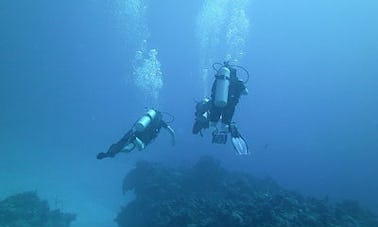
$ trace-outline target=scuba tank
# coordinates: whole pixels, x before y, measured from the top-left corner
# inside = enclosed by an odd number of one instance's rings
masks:
[[[157,111],[153,109],[149,109],[146,114],[137,121],[134,126],[136,130],[136,131],[141,132],[145,130],[151,123],[156,117],[158,113],[157,112]]]
[[[215,85],[214,98],[214,102],[215,106],[219,107],[223,107],[227,106],[230,81],[230,69],[225,66],[222,66],[218,71],[215,77],[216,77]]]

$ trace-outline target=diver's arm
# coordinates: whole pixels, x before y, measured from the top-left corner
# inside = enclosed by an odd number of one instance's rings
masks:
[[[173,147],[176,143],[175,137],[175,133],[173,129],[167,124],[164,122],[163,124],[163,128],[165,128],[169,133],[171,137],[171,143]]]

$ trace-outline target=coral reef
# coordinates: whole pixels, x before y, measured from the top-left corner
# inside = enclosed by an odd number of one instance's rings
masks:
[[[309,227],[314,226],[318,227],[325,226],[378,226],[378,219],[370,212],[361,208],[356,201],[345,201],[331,204],[327,199],[322,200],[303,196],[298,193],[283,189],[270,178],[260,179],[255,178],[249,174],[230,172],[221,167],[219,162],[209,157],[204,157],[193,167],[189,169],[176,169],[165,167],[159,164],[144,162],[139,162],[136,167],[124,178],[123,191],[134,190],[136,198],[125,206],[117,216],[116,221],[120,227],[150,227],[154,226],[169,227],[225,227],[260,226],[264,227],[273,226],[304,226]]]
[[[54,210],[50,210],[48,203],[39,199],[39,198],[35,192],[26,192],[18,194],[9,197],[0,202],[0,227],[68,227],[73,220],[75,220],[75,214],[63,213],[59,209]]]

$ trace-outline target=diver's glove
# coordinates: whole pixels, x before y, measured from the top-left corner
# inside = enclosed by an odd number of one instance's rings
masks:
[[[231,124],[230,126],[231,140],[234,148],[240,156],[241,155],[245,155],[249,154],[249,149],[247,144],[245,140],[241,135],[238,130],[235,124]]]

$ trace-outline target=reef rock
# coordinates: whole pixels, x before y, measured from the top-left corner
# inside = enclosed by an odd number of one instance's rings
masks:
[[[363,209],[354,201],[346,201],[332,205],[328,201],[303,196],[298,193],[289,191],[282,188],[270,178],[258,179],[248,174],[230,172],[220,166],[220,162],[208,157],[204,157],[193,167],[189,169],[176,169],[165,167],[159,164],[146,162],[139,162],[136,167],[124,178],[123,191],[134,190],[136,198],[125,206],[117,216],[116,221],[121,227],[242,227],[259,226],[263,227],[274,226],[304,226],[308,227],[337,226],[378,226],[378,218],[368,211]]]
[[[75,220],[75,214],[63,213],[59,209],[54,210],[50,210],[48,203],[39,199],[39,198],[35,192],[26,192],[11,196],[7,198],[0,202],[0,227],[68,227],[73,220]]]

